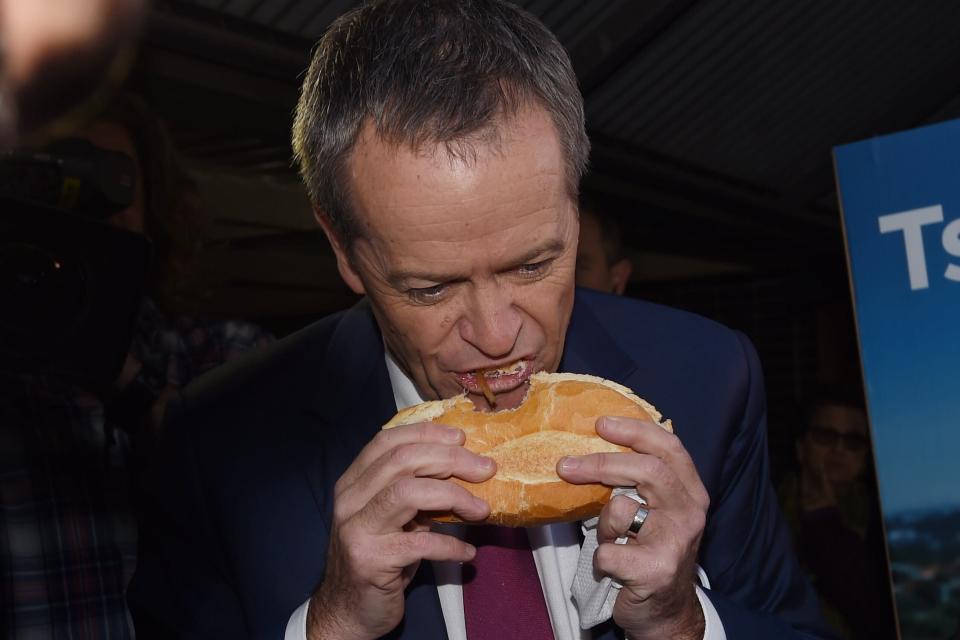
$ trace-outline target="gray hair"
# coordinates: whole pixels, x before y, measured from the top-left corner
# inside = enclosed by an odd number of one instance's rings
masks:
[[[498,125],[531,103],[546,109],[554,123],[566,159],[568,187],[574,199],[589,156],[589,141],[585,133],[582,97],[568,55],[553,34],[532,15],[502,0],[372,0],[336,19],[317,44],[302,87],[293,127],[293,149],[312,204],[326,217],[340,240],[348,247],[362,232],[349,204],[350,186],[346,167],[361,128],[369,121],[382,141],[417,149],[427,144],[443,145],[452,156],[467,159],[476,155],[475,144],[498,140]]]

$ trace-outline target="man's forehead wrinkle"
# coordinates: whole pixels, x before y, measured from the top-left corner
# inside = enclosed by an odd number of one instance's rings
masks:
[[[432,245],[452,246],[454,250],[445,252],[425,251],[430,258],[418,260],[402,259],[386,269],[386,278],[393,284],[404,284],[409,280],[418,280],[442,282],[462,280],[467,280],[476,275],[484,276],[521,265],[552,253],[562,252],[567,247],[558,228],[557,233],[531,245],[524,245],[519,251],[515,249],[509,252],[475,251],[482,256],[482,260],[473,259],[469,256],[465,257],[464,252],[470,245],[467,241],[453,240],[445,241],[440,239],[423,243],[428,247]]]
[[[467,248],[487,243],[496,246],[501,246],[496,237],[511,233],[515,226],[502,227],[486,224],[488,220],[501,220],[507,210],[513,222],[517,222],[534,217],[545,217],[544,223],[561,228],[563,212],[557,209],[553,203],[542,203],[538,198],[533,207],[494,203],[480,211],[471,211],[468,219],[458,213],[456,203],[448,205],[443,203],[426,205],[413,205],[397,208],[397,212],[406,213],[402,217],[409,220],[409,224],[400,225],[389,235],[379,234],[385,243],[398,246],[405,243],[413,243],[428,250],[448,247]],[[459,204],[470,204],[477,201],[484,202],[486,198],[482,194],[460,199]],[[428,210],[430,215],[417,215]],[[478,229],[483,230],[477,236]]]
[[[564,208],[558,200],[567,196],[566,192],[554,193],[550,189],[553,173],[545,172],[519,178],[513,176],[515,183],[533,183],[533,187],[521,197],[501,197],[500,191],[493,186],[485,187],[483,182],[492,183],[497,180],[479,177],[466,168],[462,171],[445,172],[444,189],[438,189],[429,194],[428,198],[407,203],[395,194],[392,200],[386,203],[371,201],[362,202],[360,208],[376,208],[383,211],[383,205],[388,208],[393,219],[406,222],[393,229],[391,236],[382,238],[389,243],[400,239],[413,238],[426,241],[425,234],[463,235],[464,227],[472,227],[490,218],[501,217],[507,210],[513,220],[539,215],[548,210],[555,210],[558,215],[550,217],[556,221],[564,212]],[[431,183],[430,171],[417,172],[413,181]],[[469,209],[469,218],[465,219],[461,212]],[[455,177],[457,182],[450,182],[449,177]]]

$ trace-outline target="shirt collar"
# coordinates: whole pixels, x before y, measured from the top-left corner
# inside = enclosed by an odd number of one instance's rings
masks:
[[[424,402],[413,382],[403,371],[391,356],[389,350],[385,349],[385,357],[387,369],[396,405],[398,411]]]

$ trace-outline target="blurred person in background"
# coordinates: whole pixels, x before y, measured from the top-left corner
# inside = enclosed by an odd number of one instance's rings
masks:
[[[132,42],[145,9],[144,0],[0,0],[0,131],[0,148],[12,147],[18,139],[33,134],[38,127],[45,125],[94,95],[107,93],[96,89],[118,83],[129,67],[132,57]]]
[[[616,219],[602,211],[594,200],[581,193],[579,204],[580,220],[579,242],[577,252],[576,285],[622,296],[633,270],[632,261],[624,255],[621,230]]]
[[[883,640],[896,638],[880,513],[873,471],[869,432],[862,392],[858,389],[825,386],[817,390],[803,412],[802,431],[796,445],[798,469],[784,478],[779,493],[794,535],[797,552],[819,595],[827,618],[846,638]]]
[[[131,206],[106,220],[110,225],[147,236],[153,245],[153,259],[126,360],[112,388],[97,390],[51,376],[0,374],[0,574],[0,608],[4,637],[128,637],[132,634],[123,593],[135,567],[137,538],[133,473],[152,445],[154,433],[162,421],[166,396],[207,370],[270,341],[270,337],[259,328],[246,322],[209,320],[177,315],[178,291],[189,274],[199,247],[203,217],[195,185],[184,169],[160,121],[139,98],[124,93],[77,135],[102,149],[123,152],[135,161],[137,181]]]

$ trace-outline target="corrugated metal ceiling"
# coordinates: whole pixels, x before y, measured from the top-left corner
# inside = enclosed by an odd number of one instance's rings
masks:
[[[664,249],[725,256],[794,241],[796,250],[828,244],[838,254],[839,239],[830,150],[836,144],[960,115],[960,3],[955,1],[817,0],[758,2],[751,0],[519,0],[519,4],[541,18],[567,47],[584,88],[588,130],[594,140],[593,175],[587,185],[609,196],[628,225],[642,209],[644,225],[632,238]],[[209,165],[290,176],[289,122],[301,74],[308,61],[310,45],[335,17],[358,3],[353,0],[157,0],[153,28],[142,67],[141,86],[151,89],[187,153]],[[197,98],[188,102],[179,97],[187,89]],[[693,231],[703,226],[700,240]]]
[[[815,201],[830,191],[830,148],[837,143],[924,122],[946,106],[960,91],[960,3],[940,0],[916,3],[887,0],[821,0],[762,2],[751,0],[703,0],[683,3],[676,0],[659,4],[683,7],[676,17],[619,62],[586,96],[589,129],[603,138],[807,201]],[[640,22],[650,17],[643,8],[657,3],[622,0],[584,2],[580,0],[521,0],[518,4],[540,17],[572,52],[589,51],[575,59],[578,69],[595,68],[612,49],[603,30],[613,20]],[[191,6],[289,35],[298,42],[313,42],[334,18],[358,3],[354,0],[174,0],[162,5],[169,9]],[[639,34],[642,23],[627,27]]]
[[[914,126],[955,95],[960,85],[960,3],[926,3],[820,0],[794,3],[731,0],[700,3],[588,98],[588,121],[592,130],[632,145],[726,173],[745,181],[771,186],[796,197],[811,198],[829,188],[829,156],[832,145],[899,127]]]
[[[359,3],[355,0],[335,0],[327,1],[305,0],[182,0],[182,4],[193,4],[291,34],[311,39],[318,37],[333,19]],[[579,34],[589,30],[608,13],[617,11],[619,6],[633,0],[611,0],[603,2],[584,2],[580,0],[521,0],[517,4],[535,14],[567,44],[574,44]]]

